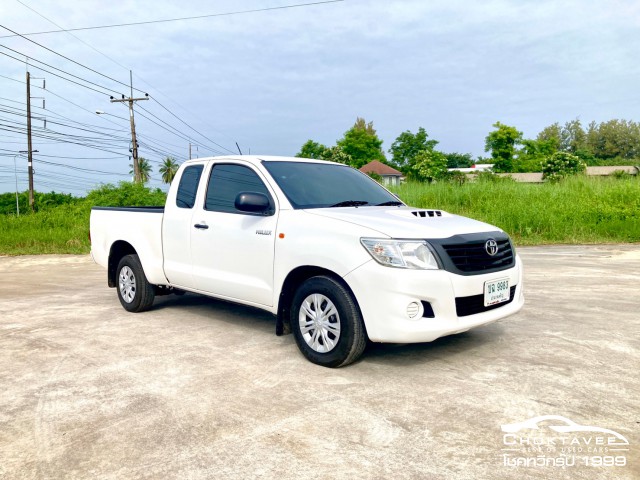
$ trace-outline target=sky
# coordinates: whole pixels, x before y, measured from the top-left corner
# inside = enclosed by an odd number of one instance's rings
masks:
[[[1,0],[0,13],[0,192],[10,192],[27,188],[26,157],[17,153],[26,150],[26,69],[33,76],[31,93],[33,109],[35,190],[83,194],[100,184],[129,180],[130,130],[126,105],[110,102],[110,96],[129,95],[129,69],[133,72],[134,97],[151,96],[134,107],[141,156],[150,159],[153,169],[151,187],[161,187],[158,163],[168,155],[184,162],[192,142],[192,157],[237,153],[236,141],[243,153],[294,156],[308,139],[332,146],[360,116],[373,123],[387,153],[398,134],[424,127],[441,151],[484,155],[484,140],[496,121],[514,126],[530,139],[551,123],[579,119],[585,124],[619,118],[640,121],[640,1],[487,0],[479,1],[348,0],[288,8],[273,8],[310,3],[303,0],[228,0],[178,2],[165,0],[57,1]],[[207,18],[15,37],[7,28],[20,34],[216,14]]]

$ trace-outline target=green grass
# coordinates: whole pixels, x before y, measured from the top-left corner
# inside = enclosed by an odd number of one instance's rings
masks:
[[[640,242],[640,178],[599,178],[577,177],[553,184],[523,184],[510,181],[481,181],[459,185],[444,183],[433,184],[407,183],[393,190],[409,205],[422,208],[435,208],[481,220],[500,227],[510,234],[518,245]],[[88,239],[90,206],[164,205],[165,194],[158,190],[150,190],[130,184],[122,184],[118,187],[108,185],[90,193],[86,199],[70,199],[48,195],[37,212],[25,214],[26,208],[21,206],[21,216],[16,218],[15,213],[0,214],[0,255],[11,255],[55,253],[88,253],[91,247]],[[11,199],[7,198],[8,209]]]
[[[7,255],[36,254],[68,253],[73,254],[88,253],[90,249],[90,244],[88,239],[90,206],[84,204],[80,205],[62,205],[34,213],[26,214],[22,213],[19,217],[12,215],[0,215],[0,254]]]
[[[466,216],[498,226],[511,235],[518,245],[640,242],[640,178],[600,178],[574,177],[558,183],[532,184],[516,183],[512,181],[468,183],[460,186],[442,183],[432,185],[408,183],[393,190],[409,205],[424,208],[435,208]]]
[[[151,190],[139,185],[123,182],[119,186],[105,185],[93,191],[85,198],[72,198],[55,194],[36,194],[36,206],[39,210],[34,213],[30,212],[27,206],[26,193],[20,194],[20,216],[15,216],[15,195],[11,200],[11,194],[0,195],[0,207],[5,203],[10,207],[13,200],[12,213],[0,215],[0,255],[49,254],[85,254],[90,251],[89,232],[89,217],[92,206],[137,206],[164,205],[166,195],[158,189]]]

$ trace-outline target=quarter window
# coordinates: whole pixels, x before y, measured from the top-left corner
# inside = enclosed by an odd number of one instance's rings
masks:
[[[235,208],[235,201],[238,194],[248,192],[265,194],[271,201],[271,197],[265,185],[255,172],[249,168],[241,165],[231,164],[218,164],[213,167],[209,180],[205,205],[206,210],[213,211],[235,213],[246,213],[240,211]]]
[[[203,169],[203,165],[194,165],[186,168],[182,174],[179,185],[176,200],[176,205],[180,208],[185,208],[190,209],[194,206],[199,183]]]

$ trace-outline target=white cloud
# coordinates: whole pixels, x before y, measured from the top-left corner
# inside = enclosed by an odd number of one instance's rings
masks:
[[[134,81],[207,136],[233,149],[235,140],[257,152],[293,154],[308,137],[331,144],[361,115],[374,122],[387,149],[400,132],[422,126],[448,150],[482,154],[485,136],[496,120],[515,125],[531,137],[549,123],[579,117],[585,121],[625,118],[637,120],[637,92],[640,9],[638,2],[562,1],[409,1],[349,0],[341,3],[179,22],[76,32],[78,37],[135,72]],[[263,8],[291,3],[286,0],[191,2],[137,0],[115,2],[62,0],[31,5],[41,13],[68,28]],[[32,37],[37,41],[99,71],[128,83],[128,72],[66,33]],[[22,32],[56,28],[15,1],[7,0],[0,5],[0,23]],[[115,84],[18,38],[4,38],[5,45],[100,84]],[[87,108],[120,113],[106,98],[47,75],[51,90]],[[102,121],[50,95],[46,101],[59,113],[87,122]],[[187,144],[139,116],[139,130],[178,145]],[[0,56],[1,74],[22,79],[24,65]],[[25,95],[21,86],[0,77],[1,96],[22,99]],[[150,101],[143,106],[182,131],[198,136]]]

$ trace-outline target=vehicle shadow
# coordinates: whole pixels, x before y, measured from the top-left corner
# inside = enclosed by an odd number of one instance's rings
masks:
[[[499,322],[476,328],[464,333],[443,337],[432,342],[409,344],[397,344],[369,342],[361,359],[355,363],[383,364],[391,366],[402,366],[427,363],[434,361],[447,361],[459,355],[469,356],[470,352],[486,348],[503,341],[504,328]],[[186,293],[180,296],[169,295],[156,298],[153,309],[160,312],[174,310],[176,314],[181,311],[206,321],[218,322],[275,336],[275,316],[263,310],[197,294]],[[293,336],[288,335],[289,340],[294,343]]]
[[[152,310],[159,311],[173,310],[187,312],[198,317],[212,321],[221,322],[239,327],[255,329],[271,334],[275,333],[275,317],[270,313],[260,309],[193,293],[186,293],[182,295],[170,295],[157,297]]]
[[[392,366],[402,366],[426,363],[434,361],[450,360],[459,355],[469,356],[472,352],[492,347],[496,344],[501,342],[501,338],[504,333],[504,327],[497,323],[479,327],[463,333],[442,337],[432,342],[409,344],[369,343],[362,358],[361,362],[386,364]]]

